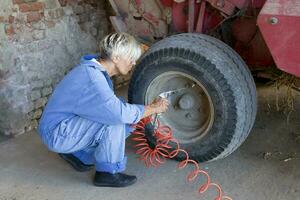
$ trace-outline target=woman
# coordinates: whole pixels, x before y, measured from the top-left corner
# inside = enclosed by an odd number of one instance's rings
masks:
[[[150,115],[167,111],[168,101],[165,99],[161,99],[149,105],[145,105],[129,104],[116,97],[113,91],[113,85],[110,77],[121,74],[126,75],[132,68],[141,54],[141,47],[133,37],[125,33],[114,33],[105,37],[100,44],[100,57],[90,55],[84,56],[81,60],[80,64],[68,73],[55,89],[46,106],[42,115],[39,125],[38,130],[44,144],[52,151],[59,153],[60,156],[74,167],[78,171],[86,171],[91,169],[95,165],[96,171],[94,179],[94,185],[98,186],[119,187],[124,187],[132,184],[136,182],[136,177],[120,173],[125,170],[127,158],[124,154],[125,150],[125,140],[130,131],[130,124],[135,124],[141,119]]]

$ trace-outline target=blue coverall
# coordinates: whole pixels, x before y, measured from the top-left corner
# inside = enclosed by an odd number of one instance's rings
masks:
[[[145,105],[129,104],[115,96],[113,89],[113,84],[108,74],[102,66],[96,60],[96,56],[92,55],[86,55],[81,59],[81,63],[69,72],[58,85],[51,96],[44,110],[39,123],[38,131],[44,144],[52,151],[60,153],[71,153],[78,158],[85,164],[95,164],[97,171],[113,173],[125,171],[127,159],[125,155],[125,140],[130,130],[130,125],[138,122],[143,117]]]

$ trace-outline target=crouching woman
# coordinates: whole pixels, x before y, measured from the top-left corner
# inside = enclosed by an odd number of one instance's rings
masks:
[[[127,75],[141,55],[140,45],[132,36],[125,33],[113,33],[105,37],[100,43],[100,56],[87,55],[82,58],[80,64],[73,68],[56,87],[45,108],[39,123],[38,131],[44,144],[52,151],[56,152],[78,171],[87,171],[91,169],[95,166],[96,172],[94,178],[94,185],[98,186],[115,187],[124,187],[136,183],[137,177],[121,173],[125,170],[127,160],[125,154],[125,140],[130,131],[130,125],[136,123],[141,119],[150,115],[167,111],[168,102],[165,98],[148,105],[129,104],[119,99],[114,93],[111,77],[115,75]]]

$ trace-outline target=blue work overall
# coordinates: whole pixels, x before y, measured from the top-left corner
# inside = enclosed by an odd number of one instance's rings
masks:
[[[114,95],[112,82],[108,74],[97,60],[95,55],[87,55],[82,58],[80,64],[70,71],[58,85],[51,96],[44,110],[39,124],[38,131],[44,144],[52,151],[60,153],[71,153],[78,158],[85,164],[96,164],[96,171],[115,173],[121,172],[125,170],[127,160],[125,154],[125,140],[131,131],[130,124],[135,124],[141,119],[144,113],[144,105],[129,104]]]

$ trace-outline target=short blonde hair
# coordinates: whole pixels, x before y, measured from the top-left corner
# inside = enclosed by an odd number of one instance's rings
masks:
[[[107,59],[111,59],[113,55],[114,56],[118,56],[122,57],[129,58],[133,61],[137,61],[141,55],[142,54],[142,50],[140,44],[136,41],[134,37],[128,34],[123,32],[118,32],[120,33],[113,33],[106,36],[100,43],[100,58],[105,60]]]

